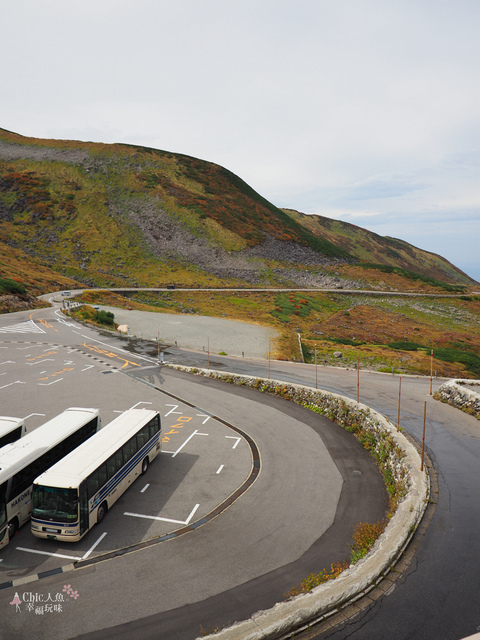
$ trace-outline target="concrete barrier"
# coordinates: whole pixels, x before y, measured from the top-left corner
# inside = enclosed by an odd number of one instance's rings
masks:
[[[434,395],[435,399],[442,401],[480,419],[480,380],[460,379],[452,379],[441,385]],[[478,391],[474,388],[478,386]]]

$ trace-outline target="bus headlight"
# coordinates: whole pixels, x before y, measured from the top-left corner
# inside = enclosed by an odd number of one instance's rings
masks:
[[[39,530],[40,528],[40,526],[32,522],[31,524],[31,528],[35,530]]]

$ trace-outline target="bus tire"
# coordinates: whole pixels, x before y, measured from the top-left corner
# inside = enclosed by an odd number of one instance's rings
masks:
[[[18,530],[18,522],[17,518],[14,518],[13,520],[8,523],[8,532],[9,540],[10,540],[14,537]]]
[[[142,464],[141,472],[143,476],[146,472],[147,472],[149,464],[149,460],[147,456],[143,461]]]
[[[97,524],[100,524],[104,518],[108,509],[108,506],[106,502],[103,502],[98,509],[97,514]]]

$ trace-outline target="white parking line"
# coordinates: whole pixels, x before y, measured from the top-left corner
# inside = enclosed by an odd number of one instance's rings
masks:
[[[216,472],[216,474],[220,474],[224,467],[223,463],[218,469]]]
[[[179,405],[174,405],[166,404],[166,406],[169,406],[174,407],[167,413],[166,413],[164,417],[166,417],[171,414],[173,413],[177,414],[181,414],[184,412],[179,411],[175,411],[175,409],[177,409]]]
[[[195,430],[177,450],[173,453],[172,457],[175,457],[186,445],[195,435],[207,436],[210,434],[201,433],[196,430]]]
[[[0,390],[13,385],[16,384],[26,384],[26,382],[23,382],[18,380],[8,384],[1,387],[0,386]]]
[[[188,525],[191,520],[196,512],[200,505],[196,504],[189,515],[186,521],[183,521],[166,518],[156,516],[152,516],[143,514],[139,514],[128,512],[124,512],[124,515],[134,517],[153,520],[162,521],[177,524],[184,525]]]
[[[232,436],[225,436],[225,438],[233,439],[237,441],[235,443],[232,448],[233,449],[235,449],[241,440],[241,438]]]
[[[38,383],[40,387],[41,386],[49,386],[63,380],[63,378],[61,378],[56,380],[51,382],[52,383]]]
[[[150,485],[151,484],[147,483],[140,492],[143,493],[147,490]]]
[[[94,544],[84,555],[81,559],[86,559],[93,551],[97,546],[103,539],[107,534],[107,532],[104,532]]]
[[[83,558],[79,557],[54,553],[42,551],[20,547],[16,547],[16,549],[22,551],[30,553],[34,553],[49,556],[61,558],[64,558],[72,560],[80,560]]]

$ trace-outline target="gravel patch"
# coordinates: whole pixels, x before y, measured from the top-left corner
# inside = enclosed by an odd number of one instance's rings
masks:
[[[102,305],[100,309],[114,313],[116,324],[128,326],[128,334],[151,340],[159,339],[162,343],[200,351],[210,351],[210,353],[252,358],[267,358],[270,347],[270,340],[277,338],[279,334],[276,330],[258,325],[227,319],[178,314],[171,314],[121,309]]]

